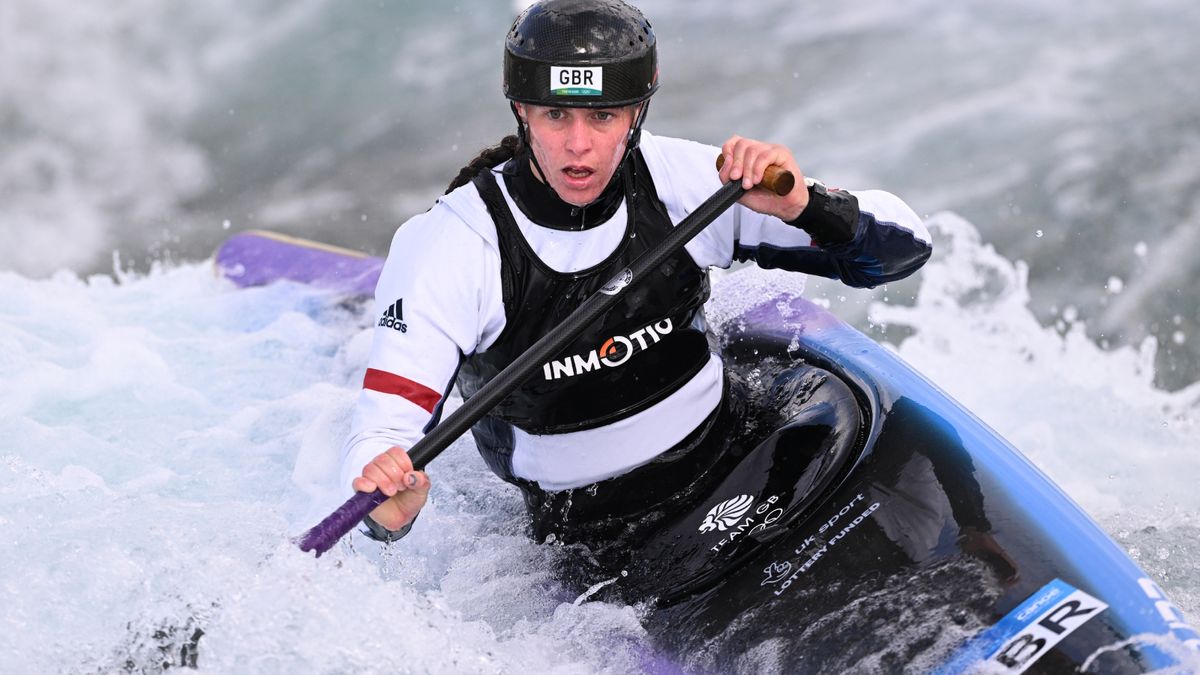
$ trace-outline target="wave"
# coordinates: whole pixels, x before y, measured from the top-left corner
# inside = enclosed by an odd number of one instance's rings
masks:
[[[195,658],[204,669],[325,672],[351,669],[474,672],[628,672],[640,667],[646,641],[639,607],[576,601],[578,593],[548,572],[565,549],[528,541],[520,496],[492,476],[464,438],[432,464],[432,501],[404,543],[385,548],[354,534],[319,561],[300,554],[288,540],[341,502],[336,467],[370,344],[370,309],[293,283],[238,291],[215,276],[208,264],[183,264],[84,278],[65,272],[41,280],[0,272],[0,377],[7,393],[0,404],[0,528],[0,585],[7,589],[8,630],[0,631],[0,661],[19,672],[155,669]],[[928,221],[941,246],[922,274],[911,305],[872,300],[867,320],[892,337],[900,354],[1011,440],[1113,534],[1194,619],[1200,607],[1198,531],[1200,461],[1194,453],[1198,387],[1167,393],[1153,386],[1153,343],[1104,351],[1086,339],[1078,322],[1043,328],[1030,310],[1025,268],[982,243],[974,226],[951,213]],[[781,283],[773,273],[747,268],[718,279],[710,314],[723,315]],[[857,302],[810,283],[809,293],[841,310]]]

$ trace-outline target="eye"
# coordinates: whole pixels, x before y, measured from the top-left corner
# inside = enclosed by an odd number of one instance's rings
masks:
[[[565,112],[560,109],[549,109],[546,114],[549,119],[554,120],[559,120],[565,118]]]
[[[594,118],[600,121],[609,121],[615,117],[614,113],[607,111],[601,110],[594,113]]]

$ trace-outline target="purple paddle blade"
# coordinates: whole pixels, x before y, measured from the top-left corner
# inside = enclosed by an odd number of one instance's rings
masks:
[[[215,263],[219,274],[241,287],[258,286],[281,280],[301,282],[351,295],[372,295],[384,262],[382,258],[374,257],[347,249],[264,231],[248,231],[231,236],[216,252]]]

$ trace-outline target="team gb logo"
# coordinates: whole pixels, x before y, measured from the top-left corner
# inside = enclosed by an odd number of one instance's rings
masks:
[[[723,531],[735,525],[749,510],[754,500],[751,495],[742,495],[723,502],[714,507],[708,512],[699,528],[700,532],[706,533],[715,530]]]

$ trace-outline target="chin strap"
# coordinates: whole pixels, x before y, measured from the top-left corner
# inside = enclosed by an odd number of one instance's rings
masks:
[[[517,134],[519,140],[524,148],[528,149],[529,156],[537,173],[547,189],[557,198],[561,200],[561,198],[554,189],[546,177],[545,172],[537,161],[536,155],[532,149],[531,139],[528,132],[528,126],[524,123],[519,114],[516,107],[515,102],[510,101],[510,108],[516,120],[518,129]]]
[[[640,138],[643,125],[648,112],[650,100],[646,99],[640,106],[636,117],[634,123],[631,127],[627,137],[626,148],[626,158],[637,148],[640,142]]]
[[[640,138],[643,125],[648,112],[650,100],[646,99],[640,106],[634,122],[627,136],[626,151],[621,163],[619,170],[623,168],[628,163],[630,175],[636,170],[636,164],[631,161],[633,153],[640,143]],[[636,182],[631,175],[627,184],[627,196],[631,201],[636,195]],[[632,203],[628,206],[632,209]]]

